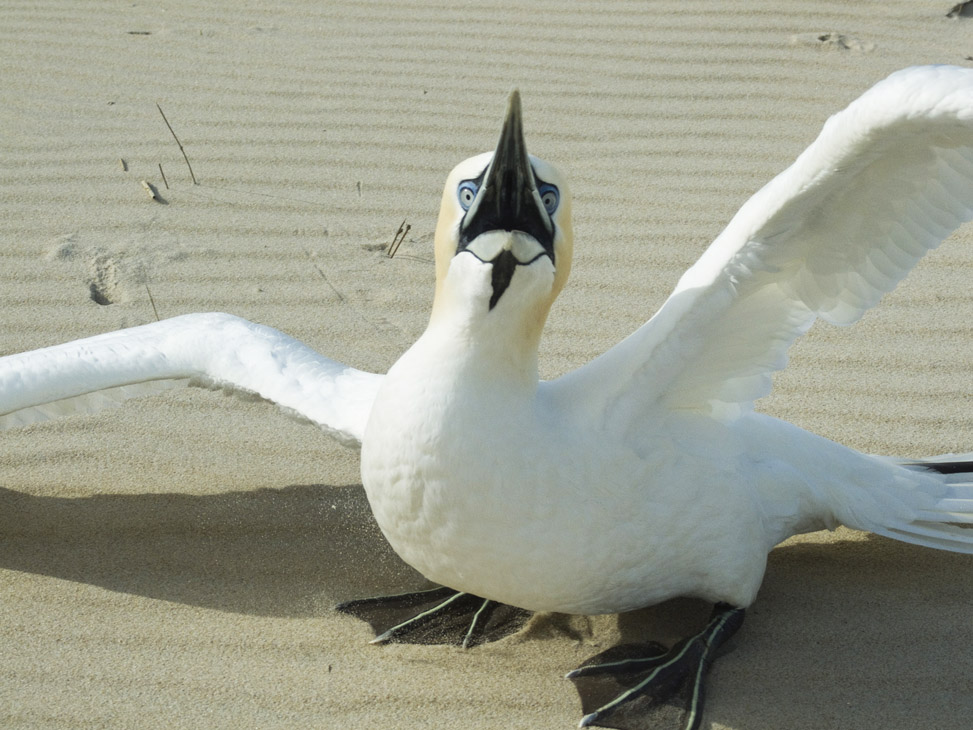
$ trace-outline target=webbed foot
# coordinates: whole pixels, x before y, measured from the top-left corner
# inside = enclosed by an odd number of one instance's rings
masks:
[[[719,649],[743,624],[744,610],[725,604],[717,604],[709,622],[702,631],[679,642],[668,650],[657,643],[619,646],[595,656],[566,676],[574,681],[581,698],[584,715],[580,727],[593,725],[629,730],[646,730],[663,727],[698,730],[702,721],[705,676]]]
[[[336,609],[367,622],[376,634],[373,643],[453,644],[465,648],[500,639],[519,630],[533,614],[529,611],[446,588],[349,601],[338,605]]]

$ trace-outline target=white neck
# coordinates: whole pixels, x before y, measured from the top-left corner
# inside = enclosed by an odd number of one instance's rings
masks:
[[[492,268],[469,254],[460,254],[453,259],[437,293],[429,325],[421,340],[424,347],[431,347],[447,361],[483,383],[500,379],[508,383],[519,383],[531,388],[536,387],[538,379],[537,354],[540,336],[552,298],[553,266],[546,256],[529,266],[518,266],[511,284],[497,302],[493,309],[489,308]]]

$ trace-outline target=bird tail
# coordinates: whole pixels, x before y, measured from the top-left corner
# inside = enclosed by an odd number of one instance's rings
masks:
[[[973,453],[959,455],[950,454],[908,461],[897,461],[900,466],[935,477],[940,486],[933,503],[920,509],[913,520],[895,522],[879,529],[872,527],[872,531],[900,541],[949,551],[973,554]]]

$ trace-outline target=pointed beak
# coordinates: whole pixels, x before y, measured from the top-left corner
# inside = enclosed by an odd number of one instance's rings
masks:
[[[535,240],[545,254],[554,260],[554,227],[541,199],[526,148],[523,131],[520,95],[516,89],[511,93],[499,141],[492,160],[484,174],[476,196],[460,223],[458,253],[469,249],[475,255],[479,255],[471,245],[479,235],[492,231],[522,232]],[[508,284],[518,264],[527,264],[537,256],[522,262],[508,250],[504,250],[491,259],[494,264],[494,296],[490,303],[491,310]]]

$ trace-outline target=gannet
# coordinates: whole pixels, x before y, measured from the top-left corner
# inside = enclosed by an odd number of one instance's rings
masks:
[[[658,312],[632,335],[591,362],[551,382],[538,379],[538,347],[547,314],[569,275],[573,244],[570,189],[555,167],[526,153],[519,93],[512,93],[497,149],[461,162],[447,177],[435,236],[436,286],[428,328],[383,377],[337,363],[276,330],[225,314],[189,315],[0,359],[0,425],[8,427],[98,407],[148,391],[185,383],[253,392],[310,421],[348,445],[361,444],[361,480],[378,524],[398,555],[443,589],[348,603],[341,608],[380,627],[378,641],[456,641],[468,646],[521,625],[526,610],[589,614],[622,612],[685,595],[714,602],[713,618],[698,632],[668,649],[649,644],[595,658],[570,674],[582,693],[583,725],[639,727],[677,702],[682,728],[700,727],[704,679],[718,647],[738,629],[762,582],[768,551],[790,535],[843,525],[930,547],[973,554],[973,456],[909,461],[866,455],[754,410],[754,401],[769,392],[772,373],[785,365],[787,348],[818,319],[850,325],[898,283],[921,257],[973,215],[973,69],[941,66],[910,68],[893,74],[827,121],[818,139],[790,166],[751,198],[679,283]],[[592,684],[615,675],[625,689],[613,699],[593,701]]]

